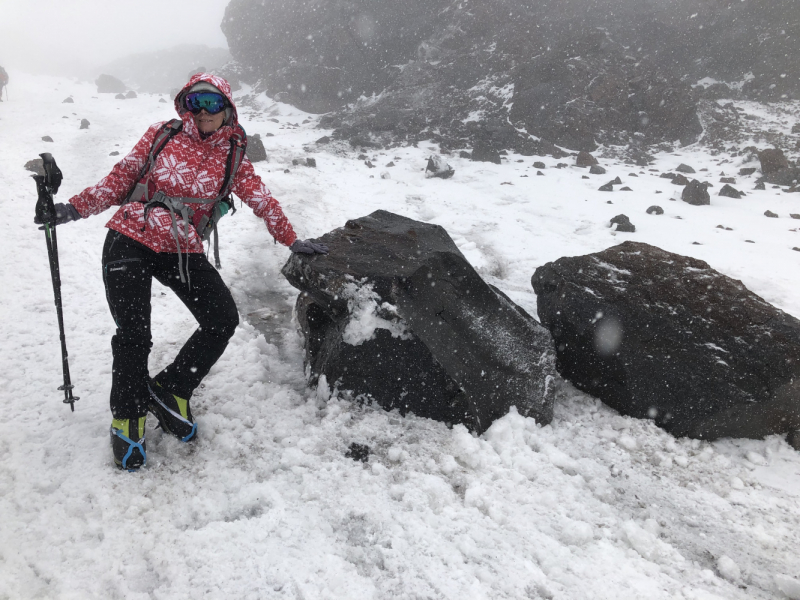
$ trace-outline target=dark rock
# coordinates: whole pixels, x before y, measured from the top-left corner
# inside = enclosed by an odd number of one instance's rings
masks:
[[[369,169],[375,168],[375,165],[369,160],[367,160],[363,162]]]
[[[794,430],[789,432],[786,440],[789,445],[794,449],[800,451],[800,430]]]
[[[115,99],[121,100],[125,100],[126,98],[125,94],[119,93],[115,95]]]
[[[540,161],[536,161],[538,162],[534,162],[532,166],[537,169],[545,169],[546,167],[545,163],[544,163]]]
[[[391,161],[385,165],[387,166],[385,167],[392,167],[396,166],[394,162],[392,161]]]
[[[80,129],[87,129],[90,127],[90,123],[88,119],[82,118],[80,124]]]
[[[316,159],[312,157],[307,157],[306,160],[306,166],[312,168],[316,168],[317,166]]]
[[[567,167],[568,165],[565,163],[557,163],[556,166],[557,169],[562,169]]]
[[[300,160],[298,159],[292,159],[292,165],[294,166],[298,166],[300,164]]]
[[[718,195],[720,196],[733,198],[738,199],[744,195],[739,191],[727,184],[721,188]]]
[[[647,214],[661,215],[664,214],[664,209],[657,205],[652,205],[654,206],[651,206],[646,210]]]
[[[590,179],[590,177],[586,175],[582,175],[581,178],[584,179]]]
[[[159,103],[168,103],[166,102],[168,101],[163,98],[159,98]]]
[[[674,173],[668,172],[664,172],[666,173],[662,173],[658,176],[661,178],[669,179],[673,180],[678,176]]]
[[[790,216],[793,219],[800,219],[800,214],[791,213]]]
[[[370,450],[369,446],[360,444],[353,442],[349,447],[345,454],[345,457],[353,459],[354,461],[366,463],[369,461]]]
[[[678,185],[683,186],[688,185],[690,181],[688,178],[681,174],[677,174],[673,179],[672,177],[672,184],[674,185]]]
[[[437,155],[431,155],[428,160],[425,171],[426,177],[436,177],[446,179],[452,177],[454,173],[454,169],[439,156]]]
[[[109,156],[118,156],[120,153],[117,151],[113,151],[109,153]]]
[[[796,134],[800,133],[800,123],[795,123],[797,124],[793,125],[791,132],[792,134]]]
[[[705,185],[697,180],[691,180],[685,187],[682,193],[681,198],[683,201],[695,206],[704,205],[710,205],[710,196]]]
[[[74,100],[71,95],[62,101],[62,103],[74,103]]]
[[[764,176],[789,168],[788,160],[786,158],[782,150],[775,148],[767,149],[758,152],[758,157],[761,163],[761,170]]]
[[[763,214],[767,217],[772,218],[779,218],[779,215],[769,210],[768,210]]]
[[[604,174],[606,173],[606,169],[598,165],[592,165],[590,168],[590,173],[593,174]]]
[[[255,134],[249,135],[247,141],[246,154],[252,163],[268,160],[268,156],[260,134]]]
[[[462,158],[466,159],[470,159],[472,158],[472,154],[470,152],[464,151],[460,151],[459,153],[459,157]]]
[[[44,136],[40,139],[43,141],[52,143],[54,141],[52,137],[50,136]]]
[[[720,183],[730,184],[734,184],[736,183],[736,179],[732,177],[724,177],[720,178]]]
[[[318,144],[327,144],[331,142],[331,138],[328,136],[324,136],[318,139],[317,139],[315,143]]]
[[[538,176],[544,176],[544,175],[541,171],[537,171],[536,174]]]
[[[617,224],[616,225],[615,231],[620,232],[635,232],[635,227],[630,221],[628,216],[621,214],[616,216],[610,220],[611,225]]]
[[[110,75],[105,74],[101,74],[95,81],[98,93],[122,93],[126,91],[126,86],[122,81]]]
[[[284,174],[289,174],[292,172],[288,169],[283,170]]]
[[[587,167],[598,164],[597,159],[588,152],[584,151],[580,151],[577,155],[575,163],[577,167]]]
[[[748,291],[742,284],[715,271],[704,261],[673,254],[647,244],[627,242],[589,256],[562,258],[537,269],[532,278],[540,320],[552,333],[556,348],[559,373],[580,389],[597,397],[623,414],[651,420],[673,434],[710,440],[722,437],[760,437],[800,429],[800,322]]]
[[[489,162],[497,164],[501,164],[501,157],[498,151],[486,144],[476,144],[472,152],[471,157],[472,161]]]
[[[779,186],[788,186],[800,181],[800,168],[787,168],[775,171],[765,175],[760,181],[764,181],[766,183]]]
[[[619,189],[621,190],[618,191],[633,191],[630,187],[626,186],[625,186]]]
[[[615,185],[619,185],[623,183],[618,175],[611,183]]]
[[[307,257],[293,254],[281,271],[293,286],[301,290],[296,309],[298,322],[305,338],[306,363],[313,384],[324,375],[328,384],[355,398],[375,401],[382,407],[467,426],[481,432],[512,407],[544,424],[551,420],[554,394],[554,361],[550,336],[537,322],[497,290],[485,284],[461,254],[443,228],[380,211],[353,221],[319,238],[330,247],[330,254]]]
[[[614,192],[613,184],[614,186],[613,182],[609,182],[605,184],[598,188],[598,191],[610,192]]]
[[[131,90],[130,90],[125,94],[125,98],[128,99],[133,99],[137,98],[137,94],[135,91]]]
[[[359,154],[357,158],[357,160],[365,161],[369,158],[364,154]]]
[[[24,168],[29,171],[35,173],[35,174],[44,176],[45,172],[43,166],[43,161],[40,157],[36,159],[33,159],[25,163]]]
[[[745,168],[741,168],[739,171],[739,175],[742,176],[747,176],[752,174],[756,172],[757,169],[754,167],[749,167]]]
[[[696,173],[695,169],[688,165],[684,164],[680,164],[675,170],[681,173],[690,174]]]
[[[763,182],[759,182],[755,185],[754,190],[765,190],[766,188],[765,183]]]

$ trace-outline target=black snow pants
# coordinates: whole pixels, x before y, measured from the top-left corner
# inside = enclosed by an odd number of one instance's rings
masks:
[[[174,292],[197,320],[199,327],[179,351],[174,361],[154,378],[163,388],[187,400],[224,351],[239,322],[238,312],[231,294],[218,273],[202,253],[188,254],[188,268],[191,283],[181,283],[176,253],[158,253],[118,232],[109,230],[103,250],[103,275],[108,303],[117,328],[111,342],[113,358],[110,406],[114,419],[128,419],[143,416],[147,412],[149,375],[148,358],[152,346],[151,327],[151,284],[154,277]]]

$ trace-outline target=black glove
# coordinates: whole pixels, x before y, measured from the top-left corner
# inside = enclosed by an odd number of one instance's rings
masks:
[[[54,205],[56,216],[55,225],[61,225],[72,221],[81,219],[82,218],[75,207],[68,203],[55,203]],[[35,215],[34,220],[34,224],[42,224],[42,221]],[[39,230],[44,229],[44,227],[40,227]]]
[[[290,246],[290,250],[294,253],[312,254],[328,254],[329,249],[327,245],[322,244],[310,241],[311,240],[302,240],[298,239]]]

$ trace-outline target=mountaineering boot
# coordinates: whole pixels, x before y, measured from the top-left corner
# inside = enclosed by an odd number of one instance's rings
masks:
[[[188,400],[179,397],[167,391],[152,379],[148,386],[150,394],[149,410],[156,416],[162,429],[185,442],[192,441],[196,437],[197,426],[194,422]]]
[[[111,442],[115,463],[118,467],[132,472],[137,470],[146,463],[145,423],[147,415],[132,419],[113,419],[110,430]]]

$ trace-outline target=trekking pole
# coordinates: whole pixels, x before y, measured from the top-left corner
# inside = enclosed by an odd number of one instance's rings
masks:
[[[36,217],[43,223],[54,292],[60,336],[64,384],[57,389],[65,391],[63,403],[70,404],[71,409],[74,413],[74,403],[80,397],[73,397],[72,390],[74,386],[71,383],[65,337],[61,296],[61,287],[56,230],[56,215],[53,199],[53,195],[57,193],[63,177],[52,155],[48,153],[41,154],[45,175],[36,175],[32,176],[36,181],[38,196],[36,207]]]

